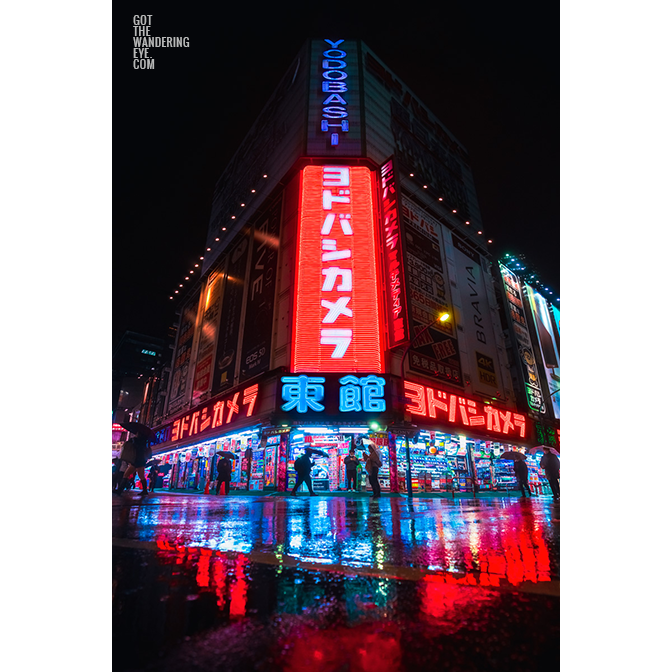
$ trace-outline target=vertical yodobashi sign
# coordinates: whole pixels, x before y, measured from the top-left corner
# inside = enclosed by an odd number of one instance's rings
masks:
[[[373,172],[367,168],[342,165],[324,165],[304,167],[301,174],[297,266],[295,292],[292,367],[293,371],[338,372],[383,371],[379,318],[377,259],[373,190]]]
[[[269,369],[276,281],[282,199],[281,195],[262,215],[255,224],[252,240],[251,254],[252,256],[249,280],[240,374],[241,382]]]
[[[380,177],[381,191],[383,256],[384,279],[386,294],[387,343],[389,348],[393,348],[408,342],[409,338],[407,309],[402,254],[403,238],[399,213],[398,191],[394,161],[392,156],[380,167]]]
[[[518,277],[500,262],[500,269],[502,276],[514,332],[513,337],[518,349],[524,377],[524,381],[528,402],[530,408],[541,413],[546,412],[536,362],[533,351],[531,339],[525,316],[521,287]]]
[[[342,39],[330,40],[313,41],[311,48],[311,71],[308,125],[308,154],[324,155],[326,150],[329,155],[361,155],[361,131],[359,93],[359,68],[357,42]]]

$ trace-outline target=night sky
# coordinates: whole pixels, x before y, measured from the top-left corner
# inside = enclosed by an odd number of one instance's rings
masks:
[[[361,38],[468,149],[486,236],[494,238],[493,255],[505,252],[524,253],[556,295],[559,291],[559,78],[560,56],[558,10],[554,4],[465,2],[455,3],[405,3],[394,1],[376,4],[385,13],[363,12],[366,3],[320,3],[281,5],[270,11],[267,4],[241,3],[234,8],[151,2],[114,2],[113,31],[113,347],[126,329],[164,338],[175,319],[175,302],[168,298],[203,252],[214,185],[306,38]],[[153,14],[151,36],[190,36],[190,48],[150,50],[156,70],[133,70],[133,14]]]

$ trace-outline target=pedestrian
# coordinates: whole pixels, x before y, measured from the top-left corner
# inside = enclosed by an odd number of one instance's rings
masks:
[[[543,455],[540,461],[540,467],[543,469],[552,491],[554,500],[559,499],[560,495],[559,484],[560,466],[560,462],[557,456],[551,452],[549,447],[543,446]]]
[[[226,456],[219,460],[217,467],[217,479],[215,492],[216,496],[220,494],[222,483],[225,483],[225,494],[228,495],[230,490],[230,485],[232,470],[232,463],[229,457]]]
[[[363,452],[363,456],[366,460],[365,466],[373,492],[373,498],[380,498],[381,494],[381,490],[378,478],[378,474],[379,470],[382,465],[382,461],[374,444],[372,442],[370,445],[369,453]]]
[[[150,493],[155,491],[156,484],[159,474],[158,466],[155,464],[153,464],[150,469],[148,477],[150,488]]]
[[[135,459],[135,446],[132,440],[127,440],[123,445],[118,458],[119,462],[118,469],[113,476],[113,493],[120,494],[122,493],[128,483],[124,481],[125,474],[133,460]]]
[[[351,447],[348,455],[346,456],[344,461],[346,472],[347,491],[356,491],[357,468],[359,465],[359,461],[356,455],[354,447]]]
[[[135,451],[135,454],[126,471],[122,484],[122,492],[129,485],[134,482],[136,473],[142,483],[142,490],[141,495],[148,495],[147,482],[145,475],[145,466],[147,461],[151,455],[151,450],[147,438],[137,435],[132,440]]]
[[[314,465],[307,453],[305,453],[295,460],[294,466],[297,476],[296,483],[291,493],[291,495],[295,496],[300,485],[305,482],[309,491],[311,497],[315,495],[312,486],[312,482],[310,472]]]
[[[519,458],[515,460],[513,466],[515,475],[523,498],[526,498],[525,488],[531,498],[532,494],[528,482],[528,467],[525,458],[521,455]]]

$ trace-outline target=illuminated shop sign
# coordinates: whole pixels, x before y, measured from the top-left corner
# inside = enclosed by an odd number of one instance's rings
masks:
[[[389,408],[387,396],[387,380],[382,376],[371,374],[361,376],[352,374],[344,375],[328,374],[324,375],[302,374],[281,377],[279,409],[284,413],[306,417],[312,415],[333,416],[343,422],[364,414],[383,414]]]
[[[330,48],[322,52],[321,74],[322,112],[319,130],[330,135],[329,141],[331,146],[339,145],[339,131],[345,133],[349,131],[349,119],[347,95],[348,89],[347,79],[348,77],[346,61],[347,54],[345,50],[339,48],[345,40],[334,41],[324,39]]]
[[[383,260],[386,293],[387,323],[387,343],[389,348],[393,348],[407,342],[409,338],[407,305],[406,301],[402,255],[402,238],[400,226],[398,199],[398,191],[394,161],[392,157],[380,167],[380,180],[382,192],[381,204],[383,233],[382,238],[384,243]]]
[[[295,292],[294,330],[292,366],[294,372],[382,372],[377,275],[377,253],[375,239],[372,171],[365,167],[323,165],[304,167],[301,177],[297,272]]]
[[[512,439],[526,439],[528,434],[528,425],[526,416],[509,410],[505,410],[450,392],[404,380],[407,403],[405,411],[413,415],[435,419],[443,424],[453,425],[459,428],[473,428],[478,431]]]
[[[226,429],[230,425],[235,425],[236,421],[251,417],[257,412],[257,401],[259,394],[259,384],[254,384],[231,392],[224,397],[213,400],[198,408],[182,415],[169,424],[157,430],[153,445],[199,437],[218,428]]]
[[[500,262],[499,266],[502,275],[507,301],[512,322],[515,341],[518,347],[519,356],[525,380],[525,386],[528,404],[531,409],[542,413],[546,411],[541,388],[536,360],[533,351],[531,337],[525,317],[521,287],[518,277]]]

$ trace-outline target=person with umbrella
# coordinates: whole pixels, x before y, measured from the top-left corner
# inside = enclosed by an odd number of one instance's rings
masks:
[[[156,461],[152,461],[151,464],[148,476],[149,486],[150,492],[155,492],[156,483],[159,473],[158,465]]]
[[[216,453],[222,456],[217,465],[217,478],[215,492],[216,496],[220,494],[221,489],[223,482],[225,485],[225,494],[228,495],[230,490],[230,486],[232,471],[231,453],[229,451]]]
[[[544,471],[555,500],[558,500],[560,496],[559,485],[559,479],[560,463],[557,456],[551,448],[547,446],[542,447],[544,453],[540,461],[540,466]]]
[[[150,428],[140,423],[130,422],[128,423],[120,423],[122,427],[136,434],[132,441],[134,451],[134,455],[128,454],[128,459],[129,465],[124,475],[120,488],[122,492],[128,487],[137,473],[142,485],[142,490],[141,495],[148,495],[147,481],[145,474],[145,466],[147,461],[151,456],[151,448],[148,441],[155,436]]]
[[[514,460],[513,469],[523,498],[526,498],[525,490],[526,488],[530,498],[532,495],[528,481],[529,473],[524,454],[516,453],[517,457]]]
[[[315,495],[312,486],[312,482],[310,472],[315,463],[311,461],[309,454],[311,452],[316,452],[309,448],[308,448],[304,454],[295,460],[294,467],[297,474],[296,483],[291,493],[292,496],[296,496],[297,491],[301,484],[305,482],[311,496]]]
[[[380,498],[381,494],[381,489],[378,478],[379,469],[382,465],[382,461],[380,456],[374,443],[370,441],[369,453],[363,452],[363,456],[366,461],[365,466],[373,492],[373,498]]]

